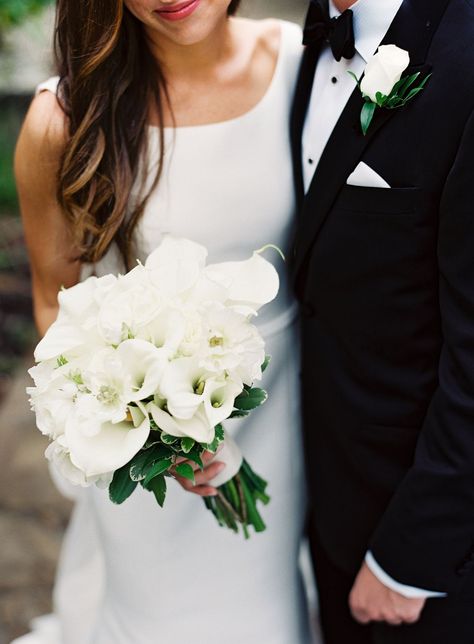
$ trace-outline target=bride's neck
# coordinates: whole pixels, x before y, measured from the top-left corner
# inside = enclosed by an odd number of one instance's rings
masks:
[[[152,51],[158,59],[168,77],[179,76],[193,76],[204,74],[213,68],[233,50],[234,36],[231,19],[225,18],[207,38],[194,44],[186,45],[176,43],[159,35],[148,33]]]

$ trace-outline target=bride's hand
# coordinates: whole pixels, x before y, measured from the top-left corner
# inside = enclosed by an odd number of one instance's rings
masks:
[[[214,461],[217,455],[210,452],[205,452],[202,457],[204,468],[201,472],[199,466],[192,462],[183,458],[178,459],[176,463],[188,463],[193,469],[195,473],[195,479],[194,483],[180,476],[172,469],[171,472],[182,488],[187,491],[202,497],[215,496],[218,494],[217,490],[208,483],[219,474],[226,466],[224,462]]]

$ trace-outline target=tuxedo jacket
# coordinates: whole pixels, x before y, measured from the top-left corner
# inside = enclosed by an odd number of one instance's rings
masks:
[[[319,52],[313,45],[305,50],[292,117],[292,138],[299,216],[292,268],[296,292],[301,303],[303,410],[313,526],[324,548],[337,565],[355,574],[369,548],[384,571],[403,584],[444,592],[458,592],[474,581],[474,0],[405,0],[383,42],[409,50],[411,63],[404,75],[420,72],[419,80],[431,74],[424,90],[402,109],[378,110],[367,135],[363,136],[359,121],[363,100],[356,86],[325,149],[308,192],[304,195],[302,172],[301,139]],[[391,189],[350,186],[345,181],[362,160],[387,181]]]

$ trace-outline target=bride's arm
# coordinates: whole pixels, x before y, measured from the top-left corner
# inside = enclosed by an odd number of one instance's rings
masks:
[[[34,311],[35,320],[39,333],[43,335],[56,318],[58,311],[57,294],[62,286],[70,287],[79,281],[80,263],[73,260],[74,252],[71,235],[64,215],[56,199],[57,177],[60,160],[67,138],[67,125],[66,118],[57,101],[55,95],[49,92],[43,92],[34,99],[28,112],[18,140],[15,157],[15,173],[25,237],[31,264]]]

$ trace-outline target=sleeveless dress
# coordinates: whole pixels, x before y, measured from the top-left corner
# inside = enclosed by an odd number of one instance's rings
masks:
[[[170,483],[164,510],[158,507],[153,496],[140,488],[121,506],[112,505],[106,492],[93,487],[73,490],[77,504],[63,546],[54,598],[55,615],[39,619],[33,632],[17,641],[26,644],[304,644],[311,642],[304,591],[298,561],[305,514],[304,468],[301,450],[299,357],[296,309],[282,261],[276,255],[271,259],[280,271],[281,289],[276,301],[263,310],[257,321],[273,360],[262,381],[270,400],[247,419],[227,421],[227,427],[256,471],[268,480],[272,501],[262,512],[268,530],[247,540],[218,526],[199,498],[184,492],[175,482]],[[234,120],[207,125],[166,130],[165,170],[136,233],[141,261],[159,244],[164,233],[190,238],[208,247],[210,262],[242,259],[269,242],[287,252],[292,234],[295,210],[288,125],[291,102],[301,54],[301,30],[295,25],[281,21],[281,47],[273,79],[263,99],[250,111]],[[99,275],[122,270],[117,253],[112,249],[93,269]],[[158,129],[149,127],[151,159],[158,159]],[[51,79],[37,89],[55,91],[58,79]]]

